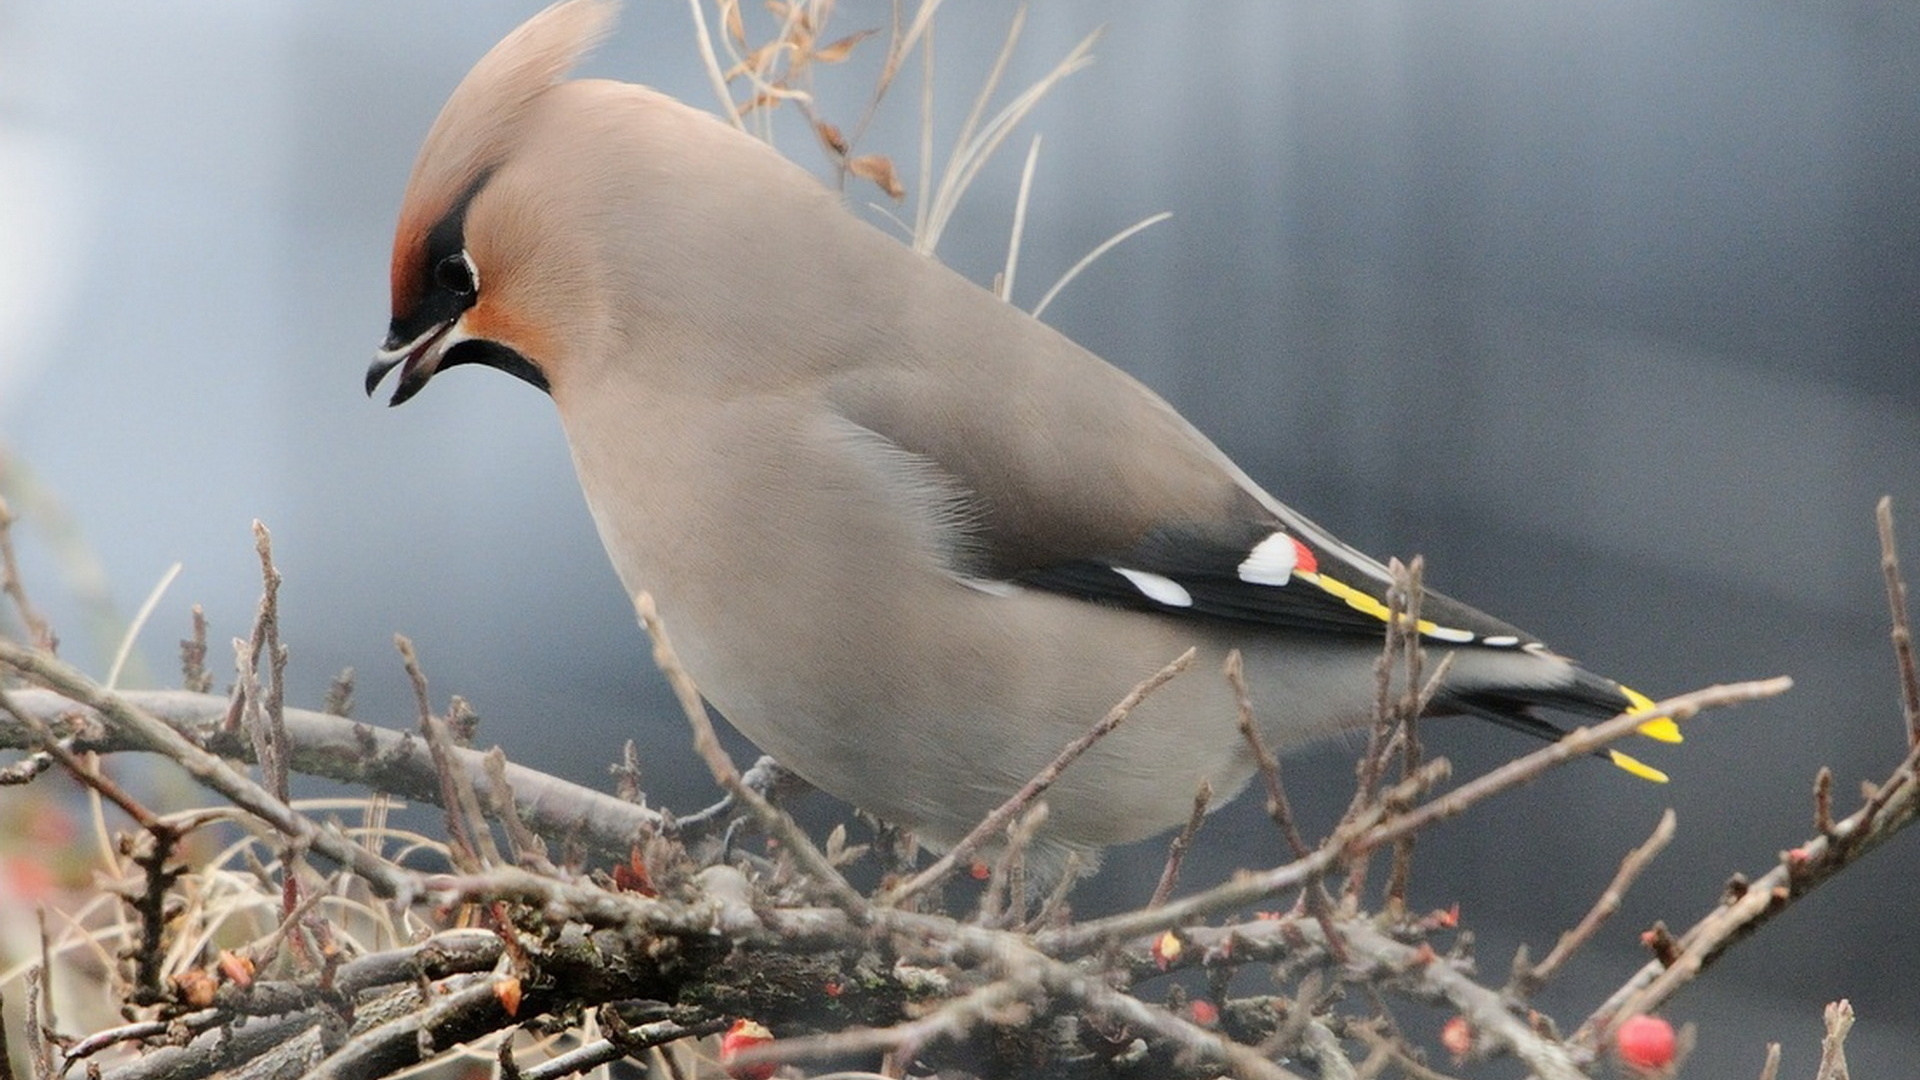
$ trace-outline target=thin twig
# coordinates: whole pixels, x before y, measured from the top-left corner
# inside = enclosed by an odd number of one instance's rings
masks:
[[[1536,1030],[1510,1007],[1508,999],[1499,991],[1478,984],[1457,962],[1435,957],[1429,946],[1408,944],[1392,938],[1367,918],[1343,919],[1342,928],[1357,963],[1369,968],[1378,964],[1411,980],[1419,995],[1444,999],[1463,1015],[1484,1040],[1510,1048],[1541,1080],[1586,1080],[1565,1044]],[[1316,927],[1302,924],[1298,931],[1311,937]]]
[[[151,832],[169,830],[169,826],[97,767],[97,762],[90,762],[82,755],[77,753],[40,718],[15,705],[12,693],[0,687],[0,712],[12,717],[30,730],[38,753],[48,754],[78,780],[117,806],[142,829]]]
[[[1311,850],[1299,831],[1281,780],[1279,762],[1259,734],[1249,691],[1244,676],[1242,655],[1238,649],[1230,651],[1222,671],[1236,697],[1239,730],[1252,753],[1266,789],[1268,814],[1281,831],[1295,859],[1305,857]]]
[[[519,1080],[551,1080],[586,1072],[599,1066],[633,1056],[640,1051],[689,1038],[699,1038],[725,1031],[731,1022],[726,1019],[715,1019],[692,1024],[682,1024],[671,1021],[661,1021],[629,1029],[620,1040],[600,1039],[534,1065],[519,1068]]]
[[[507,775],[507,762],[504,752],[497,746],[486,752],[483,758],[488,780],[488,811],[502,823],[515,863],[544,871],[554,870],[547,856],[547,847],[540,837],[530,829],[520,814],[510,779]]]
[[[1834,823],[1832,803],[1833,774],[1829,767],[1822,766],[1816,775],[1814,786],[1814,804],[1813,821],[1815,830],[1822,835],[1830,837],[1834,835]]]
[[[735,1075],[746,1075],[755,1065],[829,1059],[891,1051],[910,1060],[912,1055],[940,1039],[962,1040],[973,1028],[993,1022],[1012,1006],[1035,994],[1038,988],[1027,978],[998,978],[964,994],[943,1001],[915,1019],[887,1027],[857,1027],[815,1035],[782,1039],[745,1050],[729,1063]]]
[[[1845,1053],[1845,1042],[1854,1023],[1855,1015],[1849,1001],[1843,999],[1826,1005],[1823,1016],[1825,1029],[1822,1041],[1821,1059],[1815,1075],[1817,1080],[1848,1080],[1850,1075]]]
[[[1108,986],[1103,980],[1089,977],[1074,968],[1061,964],[1049,970],[1048,990],[1078,999],[1087,1007],[1138,1032],[1152,1033],[1193,1054],[1223,1063],[1233,1076],[1258,1080],[1303,1080],[1298,1074],[1267,1059],[1256,1049],[1236,1042]]]
[[[1049,788],[1067,768],[1087,750],[1121,723],[1152,693],[1187,669],[1197,654],[1196,649],[1190,648],[1165,666],[1136,685],[1093,727],[1070,743],[1044,768],[977,825],[938,860],[913,878],[897,886],[882,897],[881,904],[897,906],[943,879],[990,839],[1004,830],[1009,822]]]
[[[1648,864],[1669,844],[1675,832],[1676,818],[1670,808],[1665,811],[1648,839],[1624,858],[1615,876],[1582,920],[1573,928],[1563,933],[1552,950],[1541,962],[1524,972],[1522,992],[1529,995],[1550,979],[1569,958],[1575,954],[1620,907],[1626,892]]]
[[[1371,849],[1459,813],[1490,796],[1528,782],[1557,765],[1580,758],[1634,733],[1650,713],[1643,711],[1620,715],[1592,727],[1575,728],[1556,742],[1492,770],[1394,819],[1378,825],[1353,842],[1356,847]],[[1655,714],[1681,722],[1704,710],[1742,704],[1777,696],[1793,686],[1791,678],[1783,677],[1712,686],[1657,702]]]
[[[1402,691],[1395,708],[1400,739],[1400,776],[1403,780],[1417,772],[1423,756],[1417,728],[1421,712],[1423,650],[1418,629],[1423,597],[1424,558],[1416,556],[1405,566],[1394,563],[1394,581],[1390,589],[1400,594],[1407,631],[1401,639]],[[1384,898],[1387,912],[1396,917],[1406,912],[1406,893],[1410,885],[1416,834],[1408,832],[1395,842]]]
[[[1146,907],[1152,909],[1164,904],[1177,884],[1180,870],[1186,853],[1211,804],[1213,794],[1211,784],[1203,778],[1198,785],[1188,821],[1171,843],[1161,876]]]
[[[1780,862],[1742,889],[1729,890],[1715,907],[1677,938],[1671,955],[1656,957],[1633,975],[1589,1016],[1572,1038],[1590,1046],[1599,1045],[1621,1019],[1640,1013],[1654,1012],[1734,944],[1747,937],[1829,879],[1895,835],[1920,816],[1920,746],[1915,749],[1851,816],[1834,823],[1831,835],[1818,835],[1783,853]]]
[[[48,1037],[48,1032],[42,1021],[45,1007],[45,968],[36,966],[28,971],[26,980],[28,999],[25,1029],[29,1064],[36,1080],[52,1080],[56,1077],[53,1047]]]
[[[1266,807],[1270,817],[1281,831],[1296,861],[1311,853],[1297,827],[1281,780],[1279,763],[1260,737],[1243,671],[1241,654],[1237,649],[1230,652],[1222,670],[1236,696],[1239,730],[1252,752],[1267,791]],[[1329,945],[1339,960],[1344,961],[1345,954],[1332,920],[1331,901],[1317,876],[1304,882],[1302,895],[1305,905],[1325,931]]]
[[[395,634],[394,641],[414,691],[419,729],[433,758],[443,792],[442,805],[448,830],[450,852],[457,867],[468,872],[500,862],[500,857],[481,809],[475,788],[467,774],[454,765],[452,759],[453,742],[443,719],[435,714],[431,706],[427,680],[412,642],[403,635]]]
[[[1131,940],[1195,922],[1208,916],[1254,904],[1325,874],[1342,857],[1345,840],[1378,823],[1382,810],[1377,806],[1362,810],[1354,820],[1336,829],[1330,838],[1306,858],[1258,872],[1240,874],[1226,882],[1197,894],[1172,900],[1158,908],[1130,912],[1039,933],[1035,938],[1036,946],[1049,955],[1062,957],[1079,955],[1114,942]],[[1429,782],[1445,774],[1444,762],[1428,763]]]
[[[1393,675],[1410,636],[1416,637],[1413,647],[1417,648],[1417,635],[1405,616],[1406,591],[1398,585],[1405,579],[1405,566],[1396,558],[1388,564],[1393,586],[1386,591],[1387,614],[1380,653],[1374,661],[1374,690],[1373,717],[1365,750],[1355,766],[1356,782],[1343,824],[1361,811],[1374,806],[1397,740],[1401,735],[1398,699],[1393,692]],[[1344,894],[1346,908],[1357,910],[1362,907],[1370,863],[1371,849],[1351,851],[1346,860]]]
[[[180,641],[183,687],[190,691],[205,693],[211,690],[213,682],[211,673],[207,671],[205,664],[208,653],[208,625],[202,605],[195,604],[191,613],[191,637]]]
[[[1396,785],[1354,812],[1308,857],[1271,869],[1241,875],[1221,885],[1152,910],[1130,912],[1037,935],[1040,949],[1055,956],[1075,955],[1115,940],[1130,940],[1260,901],[1324,874],[1353,848],[1369,850],[1459,813],[1499,793],[1529,782],[1554,766],[1589,755],[1595,749],[1632,734],[1647,714],[1621,715],[1592,728],[1577,728],[1560,741],[1495,769],[1404,814],[1383,821],[1386,803],[1408,799],[1447,776],[1451,768],[1444,759],[1429,760],[1412,780]],[[1659,713],[1682,721],[1702,710],[1761,699],[1782,693],[1793,684],[1785,677],[1709,688],[1657,702]]]
[[[1875,508],[1881,549],[1881,560],[1892,618],[1891,634],[1901,686],[1909,747],[1920,745],[1920,669],[1916,668],[1913,638],[1910,624],[1905,585],[1898,558],[1890,496],[1883,496]]]
[[[263,590],[254,636],[261,651],[254,655],[256,663],[264,656],[270,678],[265,686],[266,696],[262,706],[265,729],[276,748],[272,789],[283,801],[288,798],[286,753],[287,735],[285,725],[285,671],[289,656],[288,648],[281,642],[279,629],[278,594],[282,578],[273,560],[270,535],[263,523],[255,519],[253,526],[257,556],[261,566]]]
[[[1047,804],[1038,802],[1007,827],[1006,840],[990,874],[987,886],[983,891],[974,922],[978,925],[1001,928],[1022,923],[1025,918],[1026,892],[1025,855],[1035,835],[1049,817]]]
[[[653,658],[671,686],[693,732],[695,748],[722,789],[750,810],[765,831],[784,845],[805,871],[843,911],[863,920],[869,916],[869,905],[865,897],[852,887],[792,818],[747,784],[718,739],[697,686],[676,654],[651,594],[644,591],[635,597],[636,613],[653,642]]]
[[[49,624],[32,603],[24,590],[11,537],[11,527],[15,519],[4,496],[0,496],[0,592],[9,598],[22,621],[34,646],[50,653],[57,651],[58,642]]]

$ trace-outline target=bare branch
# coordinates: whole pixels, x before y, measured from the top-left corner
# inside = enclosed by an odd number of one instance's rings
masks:
[[[1645,964],[1584,1022],[1573,1038],[1588,1046],[1598,1045],[1619,1021],[1635,1014],[1653,1012],[1737,942],[1749,936],[1819,886],[1911,824],[1920,813],[1920,745],[1915,749],[1851,816],[1834,823],[1830,834],[1818,835],[1783,853],[1777,865],[1742,888],[1728,890],[1716,907],[1673,941],[1678,951]]]
[[[314,824],[217,756],[194,745],[169,726],[129,703],[126,699],[100,687],[78,671],[51,655],[0,639],[0,662],[29,680],[97,710],[108,717],[143,748],[173,758],[198,781],[285,834],[342,863],[374,885],[384,895],[398,897],[412,894],[414,876],[332,831]]]
[[[301,774],[327,778],[412,800],[437,804],[444,796],[431,756],[417,735],[308,710],[287,708],[285,718],[291,749],[290,766]],[[536,832],[556,841],[576,836],[602,855],[622,859],[643,833],[659,828],[662,820],[658,812],[510,762],[504,767],[521,819]],[[252,749],[242,740],[222,737],[219,728],[228,704],[224,697],[180,691],[121,691],[116,696],[177,730],[194,744],[217,748],[222,756],[247,761]],[[111,718],[53,691],[30,689],[12,692],[13,707],[48,724],[69,714],[83,718],[83,728],[73,739],[75,750],[109,753],[152,748]],[[486,754],[460,747],[448,747],[450,759],[475,786],[488,784]],[[0,746],[20,748],[32,745],[27,729],[0,716]]]
[[[1825,1033],[1822,1040],[1821,1058],[1816,1073],[1816,1080],[1849,1080],[1849,1071],[1844,1048],[1846,1039],[1854,1023],[1854,1013],[1849,1001],[1843,999],[1827,1005],[1824,1011]]]
[[[1891,634],[1902,693],[1909,746],[1920,745],[1920,670],[1916,666],[1905,585],[1898,559],[1890,497],[1883,496],[1875,509],[1881,548],[1881,562],[1891,614]]]
[[[1645,868],[1670,842],[1675,832],[1676,818],[1673,810],[1667,809],[1646,841],[1624,857],[1617,873],[1586,915],[1574,928],[1564,933],[1549,954],[1538,964],[1525,971],[1520,980],[1522,993],[1530,995],[1551,978],[1598,930],[1619,909],[1627,891]]]

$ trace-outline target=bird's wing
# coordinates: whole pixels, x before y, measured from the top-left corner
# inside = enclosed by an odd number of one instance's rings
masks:
[[[1045,363],[995,366],[972,380],[955,380],[950,372],[894,367],[857,371],[827,386],[828,402],[842,417],[899,450],[969,504],[949,564],[967,581],[994,580],[1168,615],[1298,632],[1380,638],[1390,619],[1390,571],[1263,491],[1159,397],[1129,377],[1068,344]],[[1566,663],[1573,676],[1556,687],[1450,684],[1435,703],[1442,711],[1475,713],[1540,737],[1556,737],[1559,729],[1536,716],[1535,705],[1602,716],[1652,705],[1643,695]],[[1416,628],[1435,644],[1553,657],[1536,637],[1442,593],[1424,591]],[[1652,718],[1641,730],[1653,738],[1676,742],[1680,733],[1670,719]]]
[[[976,387],[977,400],[938,400],[969,393],[946,379],[897,370],[863,372],[829,389],[830,402],[842,416],[945,476],[970,500],[965,550],[954,555],[967,577],[1000,580],[1089,600],[1184,616],[1300,631],[1380,637],[1388,621],[1389,570],[1263,492],[1163,401],[1116,369],[1083,364],[1086,381],[1070,389],[1032,385],[1016,371]],[[1418,629],[1435,642],[1512,649],[1542,649],[1535,638],[1462,602],[1428,591],[1423,596]]]

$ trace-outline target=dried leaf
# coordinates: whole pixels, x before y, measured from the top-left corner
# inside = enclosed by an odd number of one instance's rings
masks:
[[[811,58],[818,63],[833,64],[844,62],[858,43],[874,34],[876,30],[868,29],[851,34],[830,43],[811,54]]]
[[[509,976],[496,982],[493,987],[495,996],[508,1016],[516,1016],[522,1000],[522,987],[520,979],[516,976]]]
[[[738,107],[738,113],[743,116],[757,109],[775,106],[781,101],[780,95],[764,90],[759,92]]]
[[[902,201],[907,192],[898,178],[891,159],[884,155],[874,154],[850,158],[846,164],[847,169],[855,176],[872,182],[897,202]]]
[[[628,863],[615,865],[612,872],[613,883],[616,889],[623,892],[631,892],[650,897],[657,896],[659,892],[653,882],[641,849],[635,848],[630,853]]]
[[[244,989],[251,986],[255,972],[255,967],[251,959],[245,956],[223,949],[218,952],[217,966],[224,977],[230,982]]]
[[[842,132],[839,127],[825,120],[820,120],[815,123],[816,133],[824,145],[834,154],[841,157],[845,157],[849,150],[849,146]]]
[[[738,63],[726,72],[725,78],[730,81],[747,74],[758,74],[763,76],[770,71],[775,58],[780,50],[785,47],[781,42],[770,42],[751,51]]]
[[[204,968],[194,968],[171,977],[177,998],[191,1009],[204,1009],[213,1003],[218,984],[215,978]]]

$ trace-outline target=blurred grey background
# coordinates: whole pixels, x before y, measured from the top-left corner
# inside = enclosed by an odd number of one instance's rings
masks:
[[[1541,1003],[1572,1024],[1642,961],[1635,937],[1654,918],[1689,925],[1733,871],[1760,872],[1808,832],[1812,774],[1829,763],[1847,799],[1903,749],[1871,510],[1889,492],[1920,560],[1920,5],[1870,0],[1565,3],[1225,0],[1198,5],[1049,1],[1032,11],[1003,95],[1038,77],[1083,34],[1104,23],[1096,64],[1063,85],[979,183],[941,255],[980,282],[1000,268],[1026,136],[1045,134],[1014,299],[1026,306],[1093,244],[1152,212],[1175,214],[1112,252],[1060,295],[1047,320],[1163,392],[1270,489],[1369,551],[1428,557],[1430,581],[1655,694],[1785,672],[1799,683],[1789,698],[1692,723],[1686,747],[1646,751],[1676,782],[1655,788],[1600,766],[1568,768],[1430,834],[1414,902],[1461,906],[1496,982],[1521,941],[1539,953],[1579,916],[1666,805],[1678,809],[1681,833],[1587,956]],[[361,396],[360,377],[385,325],[389,230],[414,152],[443,99],[472,62],[538,1],[0,0],[0,422],[30,583],[65,633],[68,656],[101,671],[112,643],[81,598],[102,589],[124,619],[174,560],[186,564],[143,640],[147,679],[169,680],[190,603],[207,607],[218,643],[245,631],[259,590],[247,524],[258,516],[274,529],[297,700],[315,704],[339,667],[360,669],[360,716],[404,724],[412,708],[389,636],[413,636],[438,694],[465,694],[512,757],[599,785],[624,738],[640,739],[655,800],[690,807],[710,794],[585,513],[551,407],[522,383],[468,368],[395,413]],[[1920,934],[1913,921],[1920,841],[1907,836],[1780,919],[1671,1005],[1670,1017],[1702,1026],[1693,1076],[1756,1076],[1767,1039],[1786,1042],[1784,1077],[1812,1074],[1822,1001],[1848,995],[1862,1018],[1850,1044],[1858,1075],[1920,1076]],[[587,67],[712,105],[684,2],[630,0],[620,33]],[[951,4],[938,28],[937,143],[943,152],[1005,33],[1009,4]],[[1188,881],[1280,854],[1252,799],[1210,822]],[[1323,827],[1343,803],[1354,746],[1339,744],[1287,763],[1296,804]],[[892,154],[915,185],[918,75],[910,75],[861,147]],[[1471,773],[1531,747],[1464,722],[1432,729],[1432,748]],[[828,117],[852,126],[882,45],[876,39],[817,83]],[[1087,904],[1145,897],[1162,858],[1158,843],[1115,855]],[[888,4],[846,0],[836,31],[887,26]],[[813,167],[820,152],[790,129],[782,148]]]

